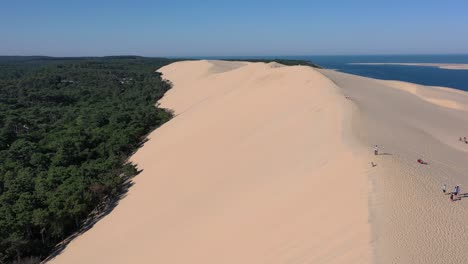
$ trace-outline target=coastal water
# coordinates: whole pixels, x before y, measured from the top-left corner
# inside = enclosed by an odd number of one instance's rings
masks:
[[[468,70],[455,70],[441,69],[436,67],[422,66],[382,65],[357,65],[351,63],[449,63],[468,64],[468,54],[463,55],[371,55],[349,56],[259,56],[237,57],[228,57],[230,59],[293,59],[308,60],[325,68],[337,70],[343,72],[372,78],[390,80],[397,80],[415,83],[424,85],[448,87],[466,91],[468,91]],[[227,57],[212,57],[206,59],[226,59]]]
[[[422,66],[386,65],[360,65],[351,63],[457,63],[468,64],[468,55],[410,55],[388,56],[380,56],[374,55],[372,56],[302,56],[298,58],[309,60],[325,68],[334,69],[342,72],[374,78],[389,80],[397,80],[433,86],[441,86],[454,88],[466,91],[468,91],[468,70],[457,70],[441,69],[436,67]]]

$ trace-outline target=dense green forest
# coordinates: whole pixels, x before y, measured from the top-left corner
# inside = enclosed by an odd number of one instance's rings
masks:
[[[127,158],[139,145],[147,133],[171,118],[170,112],[155,107],[155,103],[170,87],[155,70],[174,61],[167,59],[157,59],[129,56],[123,57],[83,58],[15,57],[0,57],[0,264],[32,258],[36,260],[46,257],[56,244],[82,227],[83,222],[96,207],[104,202],[117,198],[122,191],[123,183],[137,173],[134,166],[126,163]]]

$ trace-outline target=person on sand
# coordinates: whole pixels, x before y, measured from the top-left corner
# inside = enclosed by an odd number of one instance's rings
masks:
[[[460,187],[458,184],[455,188],[455,195],[457,195],[457,197],[460,192]]]
[[[453,201],[454,201],[454,197],[453,192],[450,196],[450,200]]]
[[[446,192],[446,184],[443,184],[442,188],[444,195]]]
[[[377,155],[378,155],[378,145],[375,145],[374,148],[374,154]]]
[[[424,165],[427,165],[428,163],[422,160],[423,159],[418,159],[417,162]]]
[[[468,144],[467,138],[465,136],[463,139],[466,144]]]

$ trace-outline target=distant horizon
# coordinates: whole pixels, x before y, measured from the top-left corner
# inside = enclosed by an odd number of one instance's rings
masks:
[[[150,55],[128,54],[97,55],[67,56],[41,55],[18,55],[0,54],[0,57],[37,57],[60,58],[93,58],[116,57],[124,57],[129,56],[148,58],[220,58],[224,57],[229,58],[245,58],[266,57],[270,58],[275,57],[309,57],[348,56],[413,56],[468,56],[468,52],[466,53],[423,53],[391,54],[393,53],[385,54],[316,54],[294,55],[186,55],[188,56],[180,55],[160,55],[152,56]]]

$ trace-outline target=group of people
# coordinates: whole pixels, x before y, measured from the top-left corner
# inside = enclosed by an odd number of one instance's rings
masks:
[[[459,140],[461,142],[465,142],[463,143],[468,144],[468,141],[466,137],[462,137],[464,138],[460,137]]]
[[[450,193],[450,200],[453,201],[457,200],[457,197],[460,193],[460,185],[456,185],[454,188],[454,191]],[[444,194],[445,192],[446,194],[446,184],[444,184],[442,188]]]

